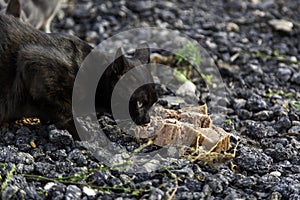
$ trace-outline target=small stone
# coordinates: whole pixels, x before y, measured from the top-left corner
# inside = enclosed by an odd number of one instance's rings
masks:
[[[33,172],[34,170],[34,166],[32,165],[25,165],[21,163],[18,163],[16,167],[16,171],[19,173],[24,173],[29,174]]]
[[[45,162],[35,162],[34,165],[35,171],[42,175],[48,175],[55,172],[56,170],[56,166],[53,164],[52,164]]]
[[[242,122],[242,125],[243,129],[242,134],[252,138],[264,138],[268,136],[273,136],[277,134],[277,132],[271,127],[266,127],[263,123],[250,120],[245,120],[247,121]]]
[[[96,194],[95,190],[92,189],[85,186],[83,188],[83,193],[88,196],[90,197],[94,197]]]
[[[74,18],[67,18],[65,21],[64,27],[65,29],[69,29],[73,27],[74,27],[75,23],[73,19]]]
[[[279,132],[283,132],[287,130],[286,129],[292,128],[291,127],[292,124],[288,116],[282,116],[277,122],[275,125],[275,129]]]
[[[20,175],[16,175],[9,178],[6,184],[7,184],[5,188],[2,188],[1,195],[1,199],[25,199],[26,194],[24,190],[28,185],[25,178]]]
[[[288,131],[288,133],[300,133],[300,126],[292,126]]]
[[[280,177],[281,175],[282,174],[278,171],[274,171],[269,174],[273,175],[277,177]]]
[[[85,40],[90,43],[98,43],[99,38],[99,34],[95,31],[89,31],[86,33],[86,37]]]
[[[180,195],[180,199],[193,199],[193,193],[191,192],[181,192]]]
[[[29,153],[19,152],[18,153],[18,149],[12,146],[7,146],[9,147],[0,147],[0,162],[9,162],[16,163],[31,164],[34,162],[34,158]]]
[[[247,102],[245,99],[234,99],[233,102],[233,108],[235,109],[239,109],[244,108]]]
[[[270,20],[269,23],[275,30],[287,32],[291,32],[293,27],[293,23],[289,21],[283,19],[277,20],[279,19],[272,19],[274,20]]]
[[[252,113],[245,109],[239,109],[235,111],[237,112],[236,113],[240,119],[245,120],[251,118],[252,114]]]
[[[39,193],[39,190],[34,186],[29,186],[25,188],[25,191],[26,195],[25,199],[30,199],[41,200],[45,198],[45,196]]]
[[[229,32],[239,32],[239,30],[240,30],[238,25],[232,22],[229,22],[226,27],[226,30]]]
[[[26,194],[25,191],[15,186],[8,186],[10,187],[6,187],[1,193],[2,193],[1,195],[1,199],[25,199]]]
[[[300,72],[296,73],[292,76],[291,81],[296,83],[296,84],[300,85]]]
[[[49,136],[50,141],[55,144],[62,145],[69,145],[73,143],[73,141],[72,137],[68,131],[66,130],[62,130],[54,129],[50,131]]]
[[[274,116],[278,117],[287,116],[288,115],[288,111],[286,107],[285,109],[283,106],[276,106],[273,108],[272,109],[274,113]]]
[[[260,10],[255,10],[253,13],[253,15],[260,17],[264,17],[266,14],[266,13]]]
[[[77,166],[83,166],[87,165],[88,162],[85,156],[84,154],[83,156],[83,153],[77,149],[75,149],[71,152],[70,152],[67,159],[77,164]]]
[[[48,183],[44,186],[44,190],[48,193],[48,197],[51,199],[63,199],[65,195],[63,194],[65,194],[66,186],[64,184],[60,183],[48,182],[50,183]]]
[[[278,192],[271,192],[273,193],[269,196],[268,200],[281,200],[282,199],[282,195]]]
[[[292,125],[298,125],[300,124],[300,116],[297,114],[293,112],[290,112],[289,115],[290,120],[292,121]],[[297,123],[298,121],[298,124]]]
[[[67,200],[80,199],[81,199],[81,197],[82,193],[80,188],[75,185],[69,185],[66,189],[65,199]]]
[[[298,60],[296,56],[291,56],[290,59],[290,61],[295,63],[299,61]]]
[[[274,0],[261,0],[261,1],[258,5],[257,3],[257,7],[261,10],[268,10],[272,8],[272,6],[273,8],[275,3]]]
[[[259,112],[258,112],[253,115],[253,120],[260,121],[266,121],[270,120],[273,116],[273,112],[272,111],[264,110]]]
[[[296,154],[295,148],[290,145],[287,145],[285,146],[280,143],[277,143],[273,148],[269,148],[265,150],[265,153],[270,156],[276,161],[283,161],[288,160],[295,156]]]
[[[230,62],[234,62],[240,55],[240,53],[236,53],[230,57]]]
[[[299,126],[300,128],[300,123],[299,119],[300,117],[296,119],[296,121],[293,120],[292,123],[293,126]],[[290,117],[291,117],[291,116],[290,115]],[[297,117],[298,117],[298,116],[297,115]]]
[[[44,187],[44,190],[47,191],[49,191],[52,187],[56,185],[56,183],[52,182],[47,183]]]
[[[190,81],[187,81],[179,87],[176,91],[175,94],[179,96],[184,97],[185,100],[188,101],[192,101],[198,99],[197,95],[196,94],[197,89],[195,85],[195,84]]]
[[[292,70],[288,68],[279,68],[277,72],[277,77],[282,81],[287,81],[291,78],[292,72]]]
[[[254,186],[257,184],[257,178],[253,176],[249,176],[251,177],[242,177],[237,180],[237,183],[238,187],[242,188]]]
[[[244,147],[240,149],[240,152],[238,157],[236,157],[237,166],[248,171],[260,174],[262,174],[266,173],[270,170],[273,163],[273,159],[264,153],[254,148]]]
[[[150,196],[147,198],[146,199],[154,200],[158,199],[156,200],[162,200],[164,196],[164,192],[161,190],[157,188],[151,187],[151,189]]]
[[[261,0],[252,0],[250,1],[254,4],[258,4],[261,3]]]
[[[267,104],[259,95],[253,94],[248,100],[246,105],[249,110],[252,111],[256,111],[267,110]]]
[[[249,69],[252,69],[250,70],[261,75],[264,73],[259,65],[254,64],[250,64],[249,67]]]
[[[128,5],[129,9],[130,9],[136,12],[146,12],[144,11],[152,9],[155,5],[153,1],[148,0],[146,1],[132,1],[134,2],[128,1]]]
[[[139,184],[141,188],[148,188],[152,186],[152,182],[148,180],[146,181],[140,182]]]
[[[207,46],[211,49],[215,49],[217,46],[217,44],[209,40],[205,40],[207,41],[205,42]]]

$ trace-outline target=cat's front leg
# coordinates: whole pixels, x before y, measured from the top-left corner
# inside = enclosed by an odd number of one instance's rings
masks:
[[[32,102],[37,108],[39,117],[45,121],[49,120],[50,122],[54,123],[62,129],[69,129],[74,137],[78,138],[72,118],[72,91],[75,78],[75,74],[72,71],[72,61],[68,62],[68,59],[61,54],[57,48],[47,48],[40,46],[31,45],[19,52],[17,64],[17,72],[24,85],[27,92],[30,97]]]

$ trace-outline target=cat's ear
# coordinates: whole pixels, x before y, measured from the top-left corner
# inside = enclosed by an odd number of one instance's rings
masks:
[[[17,18],[20,18],[21,14],[21,6],[19,0],[10,0],[7,6],[6,10],[6,14],[8,15],[12,15]]]
[[[125,53],[123,48],[121,46],[117,51],[115,57],[114,63],[113,64],[113,68],[114,72],[118,75],[122,75],[125,74],[129,66],[129,64],[126,57],[125,58]]]
[[[120,57],[124,56],[125,53],[123,48],[121,47],[119,47],[117,51],[115,56],[115,60],[119,59]]]
[[[143,43],[139,45],[136,50],[134,54],[134,58],[140,60],[142,64],[146,64],[150,62],[150,51],[149,47],[147,43]]]

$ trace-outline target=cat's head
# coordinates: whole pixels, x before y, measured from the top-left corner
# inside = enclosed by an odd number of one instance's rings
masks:
[[[129,110],[132,120],[138,125],[149,123],[150,121],[149,111],[153,104],[158,100],[158,96],[156,90],[155,84],[146,84],[136,89],[132,95],[129,102]],[[119,78],[130,70],[134,68],[142,65],[149,64],[150,60],[150,50],[147,44],[142,44],[136,49],[135,53],[131,56],[126,56],[122,48],[118,49],[115,62],[113,64],[112,68],[114,72]],[[130,73],[129,82],[123,87],[123,91],[126,92],[130,90],[132,85],[129,83],[139,82],[145,80],[148,82],[154,82],[149,68],[140,68],[142,69],[137,68],[132,75]],[[120,95],[120,101],[122,101],[122,95]]]
[[[131,117],[136,124],[138,125],[142,125],[150,122],[150,118],[149,111],[154,103],[158,100],[157,92],[156,90],[156,86],[153,84],[149,84],[141,87],[137,89],[131,97],[129,104],[129,109]]]

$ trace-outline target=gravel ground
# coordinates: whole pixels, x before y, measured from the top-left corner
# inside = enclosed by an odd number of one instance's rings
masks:
[[[300,162],[299,158],[300,108],[300,2],[295,0],[218,0],[212,1],[206,0],[186,1],[182,0],[162,1],[125,1],[121,0],[105,1],[73,0],[59,13],[53,24],[53,32],[62,32],[76,35],[95,45],[107,38],[122,31],[135,27],[155,26],[178,30],[197,40],[215,60],[228,90],[227,111],[227,119],[223,124],[224,129],[241,140],[235,158],[218,164],[192,163],[184,159],[179,159],[165,168],[149,173],[128,173],[111,169],[93,157],[81,142],[75,141],[66,131],[58,130],[53,126],[44,126],[34,125],[27,127],[16,125],[1,128],[0,137],[0,181],[2,185],[1,195],[3,199],[158,199],[222,199],[300,199]],[[278,24],[279,19],[287,20]]]

